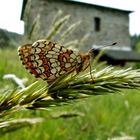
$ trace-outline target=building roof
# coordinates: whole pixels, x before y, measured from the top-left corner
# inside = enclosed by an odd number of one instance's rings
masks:
[[[130,13],[134,11],[122,9],[110,7],[108,6],[104,6],[100,4],[98,4],[91,2],[90,3],[85,0],[84,1],[76,0],[53,0],[56,1],[66,1],[64,2],[68,1],[67,2],[77,3],[84,4],[92,6],[94,6],[102,8],[106,8],[119,11]],[[23,19],[24,11],[28,0],[23,0],[22,10],[21,15],[21,19]]]
[[[140,62],[140,53],[139,53],[135,51],[134,51],[130,50],[132,51],[117,50],[111,50],[107,49],[109,50],[105,50],[103,54],[100,59],[102,61],[106,61],[110,64],[114,65],[118,64],[117,65],[123,62]],[[102,49],[96,49],[98,50],[94,50],[94,55],[97,56],[98,54],[101,50]]]
[[[106,55],[109,57],[114,59],[115,60],[121,61],[124,60],[122,61],[136,62],[140,62],[140,53],[134,51],[130,51],[116,50],[109,50],[105,52],[105,56]]]
[[[23,0],[22,9],[21,14],[21,18],[20,16],[21,20],[23,20],[24,16],[24,13],[26,5],[28,0]]]
[[[124,66],[126,62],[140,62],[140,53],[136,52],[131,50],[132,51],[117,50],[106,50],[100,58],[99,60],[101,61],[105,61],[109,64],[113,65],[117,65]],[[101,50],[102,49],[97,49],[99,50],[93,50],[94,56],[97,56]]]

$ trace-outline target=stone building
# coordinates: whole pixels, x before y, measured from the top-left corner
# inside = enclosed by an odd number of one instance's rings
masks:
[[[60,9],[64,12],[64,15],[69,14],[71,15],[71,19],[69,24],[73,23],[77,21],[82,21],[81,25],[77,28],[75,34],[71,36],[70,37],[71,40],[78,38],[78,39],[83,37],[86,33],[90,33],[90,38],[87,43],[85,49],[86,50],[94,46],[98,47],[99,46],[104,46],[110,44],[116,41],[118,45],[114,48],[119,48],[119,52],[121,50],[125,50],[124,54],[127,57],[128,54],[126,54],[129,49],[130,52],[131,48],[130,45],[129,22],[129,15],[131,11],[103,6],[99,5],[86,3],[79,0],[73,1],[75,0],[32,0],[32,4],[30,14],[30,20],[33,20],[39,12],[40,16],[42,30],[46,32],[48,31],[52,21],[52,19]],[[22,12],[21,19],[24,20],[23,17],[24,11],[28,0],[24,0],[23,3],[23,7]]]
[[[50,27],[52,19],[57,12],[61,9],[64,13],[65,14],[69,14],[71,15],[71,19],[70,24],[79,20],[83,23],[79,26],[75,34],[76,35],[71,38],[73,39],[76,37],[80,38],[85,34],[89,32],[91,34],[92,38],[93,39],[90,39],[89,45],[95,44],[100,45],[104,45],[109,44],[112,42],[118,42],[120,46],[130,46],[129,24],[129,13],[132,11],[127,11],[125,10],[112,8],[108,7],[104,7],[100,5],[89,4],[75,1],[63,0],[32,0],[32,6],[30,15],[31,19],[35,18],[38,13],[41,15],[41,19],[42,27],[47,33],[47,29]],[[26,1],[28,0],[24,0],[24,4]]]

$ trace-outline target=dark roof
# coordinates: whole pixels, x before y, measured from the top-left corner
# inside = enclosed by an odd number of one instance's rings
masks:
[[[119,11],[130,13],[134,11],[121,9],[109,7],[108,6],[104,6],[96,4],[92,3],[94,2],[90,3],[85,2],[78,0],[53,0],[56,1],[63,1],[67,2],[65,1],[75,3],[85,4],[83,5],[87,4],[85,5],[96,6],[102,8],[106,8]],[[21,15],[21,19],[23,19],[24,11],[28,0],[23,0],[22,10]]]
[[[101,60],[105,61],[104,60],[108,61],[112,60],[113,61],[123,61],[127,62],[125,61],[130,62],[140,62],[140,53],[139,53],[135,51],[131,51],[117,50],[113,50],[109,49],[111,50],[105,50],[101,58]],[[99,54],[98,53],[102,50],[100,49],[96,49],[98,50],[92,50],[95,52],[93,52],[95,56]]]
[[[113,65],[117,65],[124,66],[126,62],[140,62],[140,53],[133,51],[116,50],[105,50],[103,54],[100,58],[99,61],[105,61],[109,64]],[[95,56],[97,56],[101,50],[102,49],[95,49],[97,50],[93,50],[94,57]]]
[[[109,57],[119,61],[121,60],[125,61],[140,62],[140,53],[133,51],[129,51],[115,50],[109,50],[105,52],[105,56],[106,55]]]
[[[23,0],[22,8],[21,17],[20,16],[21,20],[23,20],[25,8],[28,0]]]

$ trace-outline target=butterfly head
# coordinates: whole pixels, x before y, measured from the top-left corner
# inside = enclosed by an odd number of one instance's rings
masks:
[[[79,66],[76,71],[78,72],[83,71],[89,66],[89,63],[90,57],[88,53],[84,54],[85,53],[80,53],[81,61]]]

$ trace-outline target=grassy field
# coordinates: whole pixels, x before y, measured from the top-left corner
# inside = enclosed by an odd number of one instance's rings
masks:
[[[41,123],[12,132],[10,132],[0,137],[1,140],[15,140],[13,139],[22,140],[110,140],[108,139],[120,136],[131,136],[139,140],[140,138],[140,95],[138,90],[124,90],[122,94],[116,94],[104,96],[95,96],[88,99],[84,99],[67,106],[49,108],[48,110],[38,110],[34,111],[28,110],[22,110],[13,114],[5,117],[8,118],[14,118],[37,117],[47,117],[49,113],[57,114],[61,112],[66,112],[70,111],[79,112],[83,114],[83,116],[65,119],[47,120],[45,122]],[[3,79],[4,74],[14,74],[18,77],[22,79],[23,78],[27,78],[28,80],[25,84],[26,86],[37,80],[27,72],[22,65],[18,57],[17,53],[17,49],[10,48],[8,49],[1,49],[0,52],[0,94],[3,94],[9,89],[17,88],[16,84],[11,81],[7,79]]]

